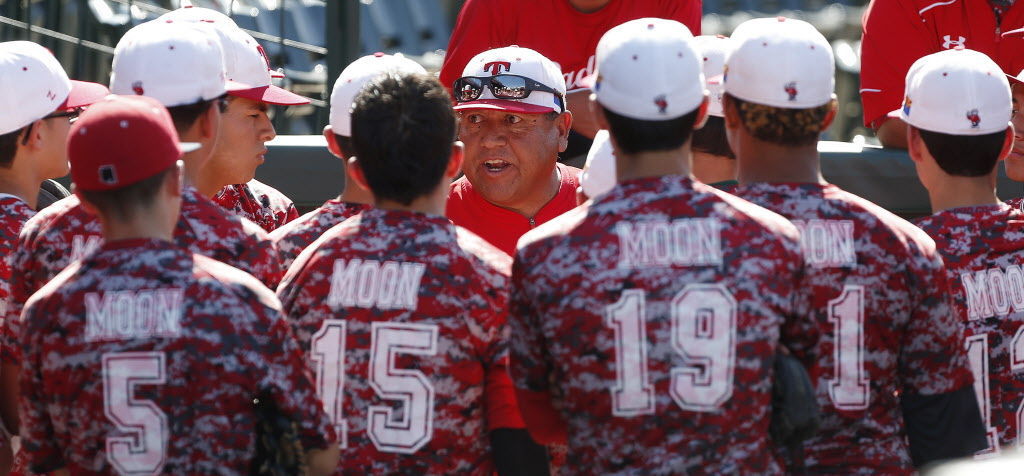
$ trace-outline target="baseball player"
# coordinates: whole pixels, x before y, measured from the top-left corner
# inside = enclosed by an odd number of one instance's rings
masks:
[[[352,107],[353,178],[373,193],[374,206],[332,228],[302,253],[289,270],[278,293],[317,378],[319,395],[330,412],[342,442],[343,474],[491,474],[496,469],[503,474],[537,474],[537,467],[525,468],[517,450],[527,439],[507,372],[506,311],[509,257],[481,238],[450,223],[443,215],[449,182],[460,172],[463,145],[455,141],[455,118],[447,92],[436,79],[421,74],[393,73],[371,79]]]
[[[250,87],[228,90],[228,105],[222,117],[220,135],[197,186],[201,192],[223,207],[256,223],[269,232],[299,217],[298,211],[291,200],[278,190],[254,179],[256,168],[263,163],[267,149],[264,143],[274,139],[276,133],[268,115],[270,105],[294,105],[309,104],[309,100],[272,84],[272,76],[282,76],[270,70],[270,62],[263,48],[248,34],[222,13],[206,8],[186,7],[168,12],[156,20],[195,23],[215,29],[225,51],[225,66],[228,79]]]
[[[1018,182],[1024,182],[1024,114],[1021,113],[1021,109],[1024,105],[1024,69],[1016,76],[1007,75],[1011,87],[1012,99],[1012,123],[1014,127],[1014,142],[1010,153],[1004,160],[1006,173],[1009,178]],[[1016,197],[1007,201],[1012,206],[1024,211],[1024,197]]]
[[[330,152],[348,164],[354,154],[351,136],[351,106],[356,96],[369,81],[384,73],[427,73],[421,65],[402,56],[378,53],[359,58],[344,69],[334,85],[331,97],[330,124],[323,130]],[[303,250],[330,228],[350,217],[368,208],[372,198],[367,191],[357,184],[347,175],[343,195],[326,202],[320,207],[285,225],[270,234],[280,254],[283,269],[287,270],[298,255]]]
[[[143,97],[110,96],[89,108],[72,128],[67,142],[77,196],[102,224],[104,243],[94,253],[68,267],[31,298],[25,307],[21,343],[25,351],[20,380],[25,391],[20,401],[23,418],[21,437],[33,472],[42,473],[63,469],[72,474],[249,474],[258,422],[252,399],[273,399],[281,415],[295,424],[313,474],[329,474],[337,463],[337,441],[327,415],[316,396],[314,383],[273,293],[249,274],[175,245],[172,241],[184,195],[180,159],[183,152],[171,117],[158,101]]]
[[[934,242],[918,228],[866,200],[844,191],[822,179],[816,146],[819,134],[828,126],[836,110],[833,51],[826,40],[810,23],[782,17],[750,20],[733,32],[734,50],[728,57],[723,107],[730,144],[738,156],[740,175],[735,195],[789,217],[801,231],[801,246],[807,266],[807,285],[800,289],[807,314],[813,316],[821,339],[805,361],[816,388],[822,415],[820,431],[789,457],[790,470],[830,474],[912,474],[916,467],[936,459],[968,456],[985,445],[971,384],[972,380],[963,349],[963,332],[949,305],[945,271]]]
[[[70,80],[54,56],[40,45],[25,41],[0,42],[0,101],[3,105],[0,115],[0,316],[4,315],[11,299],[10,279],[12,271],[8,261],[24,222],[35,214],[40,183],[47,179],[66,175],[69,169],[64,145],[71,119],[77,116],[81,108],[106,95],[108,91],[103,85]],[[1,387],[16,386],[17,368],[11,357],[15,342],[8,336],[0,336],[0,363]],[[0,400],[0,413],[7,425],[17,428],[17,402]],[[6,435],[0,424],[0,474],[6,474],[10,466],[10,448],[4,447]]]
[[[966,349],[974,376],[974,386],[989,442],[978,456],[992,456],[1021,442],[1021,423],[1017,415],[1024,398],[1024,376],[1015,371],[1024,357],[1024,302],[1015,297],[1024,296],[1024,281],[1015,278],[1024,253],[1024,212],[1001,202],[995,195],[996,166],[1009,152],[1013,142],[1013,128],[1006,122],[1011,113],[1011,96],[1009,84],[995,62],[981,52],[959,49],[932,54],[919,59],[910,69],[901,119],[909,126],[908,149],[931,199],[933,214],[918,221],[917,225],[933,238],[945,263],[955,310],[963,324]]]
[[[568,472],[604,474],[778,474],[781,468],[771,453],[768,430],[773,359],[780,341],[798,343],[790,334],[808,332],[814,326],[794,318],[791,296],[799,286],[803,266],[796,227],[775,214],[689,178],[690,133],[703,122],[707,107],[699,56],[689,29],[676,21],[646,18],[625,23],[608,31],[598,44],[594,108],[613,141],[619,183],[612,190],[524,235],[520,240],[513,268],[510,303],[511,371],[523,416],[532,435],[542,443],[568,439]]]
[[[693,133],[693,174],[698,180],[726,191],[732,191],[738,183],[736,179],[736,160],[726,137],[722,109],[723,80],[725,59],[732,46],[731,40],[727,37],[719,35],[703,35],[695,38],[698,50],[701,54],[706,87],[709,92],[708,118],[703,127]]]

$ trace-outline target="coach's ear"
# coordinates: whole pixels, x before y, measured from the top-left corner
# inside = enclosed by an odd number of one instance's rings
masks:
[[[330,125],[324,126],[323,134],[326,140],[328,149],[332,154],[339,158],[343,158],[345,156],[341,147],[338,143],[333,129]]]
[[[1004,143],[999,156],[999,160],[1005,160],[1009,155],[1011,153],[1014,142],[1015,136],[1015,131],[1014,127],[1011,122],[1008,126],[1006,132],[1006,136],[1004,139]]]
[[[460,141],[455,141],[452,146],[452,150],[448,165],[447,166],[445,172],[445,178],[449,181],[454,180],[461,172],[464,159],[464,144]]]
[[[364,173],[362,170],[357,157],[354,156],[349,159],[347,170],[350,178],[360,187],[366,190],[371,190],[369,186]]]

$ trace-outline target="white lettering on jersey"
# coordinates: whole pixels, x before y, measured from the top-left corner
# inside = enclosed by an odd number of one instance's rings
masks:
[[[716,218],[676,219],[670,222],[664,221],[638,222],[620,222],[614,227],[619,239],[620,247],[618,266],[622,268],[637,268],[649,266],[688,265],[700,266],[707,265],[717,265],[722,263],[721,239],[720,235],[721,225]]]
[[[76,261],[81,259],[90,254],[100,247],[102,243],[102,238],[98,236],[92,236],[74,235],[72,239],[72,247],[71,260]]]
[[[380,262],[372,260],[352,259],[347,263],[341,259],[335,260],[328,302],[332,307],[353,307],[387,309],[402,309],[415,310],[417,305],[420,283],[425,270],[425,265],[420,263],[410,263],[390,261]]]
[[[573,91],[571,90],[582,88],[583,86],[579,84],[583,79],[593,74],[596,66],[596,55],[591,55],[588,60],[586,67],[577,71],[572,71],[564,73],[564,77],[566,85],[566,91]]]
[[[140,338],[171,338],[180,336],[181,332],[180,322],[183,310],[183,290],[175,288],[166,289],[131,291],[114,291],[102,293],[86,293],[85,298],[87,321],[85,339],[90,342],[110,340],[124,340]]]
[[[1011,265],[1004,270],[1000,268],[992,268],[969,273],[963,273],[960,277],[965,291],[968,310],[968,319],[974,320],[995,316],[1002,316],[1014,312],[1024,311],[1024,275],[1019,265]]]
[[[853,235],[854,229],[854,221],[846,220],[828,220],[815,219],[811,220],[791,220],[801,232],[801,246],[806,262],[814,268],[831,268],[853,266],[857,264]]]

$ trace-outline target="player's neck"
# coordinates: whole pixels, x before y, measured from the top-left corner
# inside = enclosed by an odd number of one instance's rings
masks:
[[[619,150],[615,150],[616,158],[616,167],[617,177],[619,181],[643,178],[658,177],[673,175],[690,175],[691,169],[691,162],[690,145],[688,141],[682,148],[666,151],[656,151],[627,154]]]
[[[443,185],[439,184],[437,188],[429,194],[420,196],[414,199],[410,204],[406,205],[393,200],[385,199],[374,199],[372,202],[375,208],[393,211],[405,211],[444,216],[447,198],[447,180],[445,180]]]
[[[821,173],[819,156],[816,144],[797,147],[789,147],[760,141],[752,142],[748,146],[736,149],[737,161],[737,179],[741,184],[758,183],[826,183]]]
[[[339,200],[349,203],[369,204],[374,202],[372,194],[368,191],[357,185],[354,180],[349,179],[346,182],[344,190],[339,196]]]
[[[966,177],[945,175],[941,177],[933,177],[928,186],[928,191],[933,213],[956,208],[976,206],[992,205],[1000,203],[996,193],[995,176],[973,177]]]
[[[736,160],[721,156],[714,155],[698,151],[694,151],[692,155],[692,171],[694,176],[699,180],[705,183],[713,183],[736,180]]]
[[[40,185],[45,177],[42,177],[30,168],[33,158],[18,156],[12,161],[12,166],[9,168],[0,168],[0,193],[8,194],[16,196],[20,198],[27,203],[30,208],[36,209],[38,196]]]
[[[168,219],[164,213],[138,213],[129,221],[122,221],[101,217],[102,230],[105,241],[109,242],[133,239],[158,239],[171,242],[173,237],[173,228],[167,225]]]

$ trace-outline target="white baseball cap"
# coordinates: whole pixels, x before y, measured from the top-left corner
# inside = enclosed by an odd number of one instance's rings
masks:
[[[497,99],[489,87],[484,87],[480,96],[475,100],[457,103],[454,110],[479,109],[490,109],[524,113],[533,113],[564,112],[566,87],[565,79],[558,65],[534,50],[513,45],[508,47],[498,48],[485,51],[473,57],[467,64],[463,72],[463,77],[487,78],[500,75],[514,75],[528,78],[556,91],[557,95],[551,92],[533,91],[525,99]],[[458,101],[459,92],[453,86],[453,94]]]
[[[148,96],[158,100],[166,107],[179,106],[217,98],[228,90],[220,41],[207,29],[185,23],[157,21],[138,25],[124,35],[116,47],[113,62],[110,87],[114,94]]]
[[[709,93],[708,115],[712,116],[723,117],[722,96],[724,92],[723,83],[723,76],[726,57],[733,47],[732,39],[722,35],[702,35],[695,38],[695,43],[698,51],[702,56],[703,71],[705,79],[705,85]]]
[[[177,22],[194,23],[223,24],[233,28],[238,28],[237,24],[227,15],[219,11],[207,8],[199,7],[189,5],[167,12],[156,19],[159,21],[172,20]]]
[[[50,51],[38,44],[27,41],[0,42],[0,134],[7,134],[23,128],[58,110],[67,110],[88,105],[101,99],[110,92],[100,84],[69,80],[65,71]]]
[[[724,88],[727,93],[742,100],[778,108],[803,109],[821,106],[832,100],[834,89],[834,58],[830,44],[812,25],[804,21],[782,17],[753,19],[740,24],[732,34],[734,49],[727,59],[724,77]]]
[[[592,85],[597,102],[614,113],[633,119],[661,121],[680,117],[695,110],[705,99],[704,79],[699,54],[696,49],[692,34],[686,26],[676,21],[656,18],[642,18],[623,23],[607,31],[599,41],[596,52],[597,72],[583,83]]]
[[[917,60],[908,70],[903,107],[899,113],[901,119],[916,128],[946,134],[971,136],[995,133],[1006,130],[1011,119],[1012,107],[1012,97],[1008,80],[997,64],[985,54],[971,50],[959,48],[928,55]]]
[[[613,148],[607,130],[601,130],[596,133],[581,174],[581,185],[585,194],[589,197],[593,198],[608,192],[617,184],[617,167]]]
[[[426,70],[419,64],[401,55],[389,55],[379,52],[374,54],[362,57],[349,64],[342,72],[334,84],[330,99],[331,103],[330,109],[329,122],[334,133],[343,136],[351,136],[351,107],[355,98],[367,83],[379,76],[386,73],[413,74],[427,74]]]

